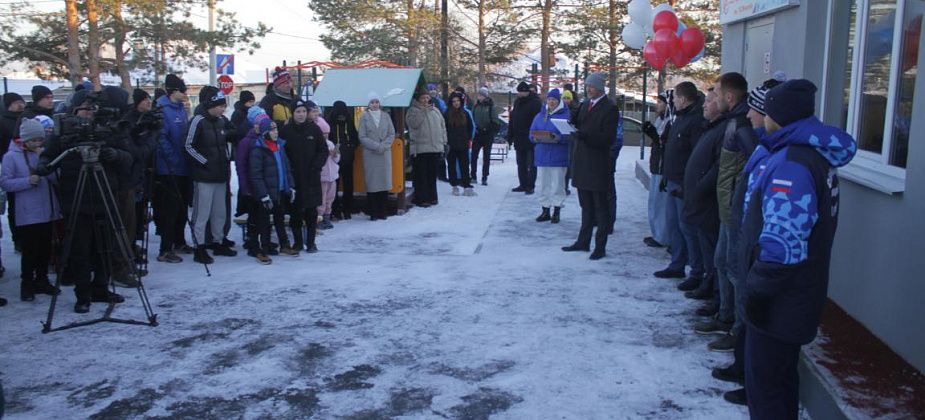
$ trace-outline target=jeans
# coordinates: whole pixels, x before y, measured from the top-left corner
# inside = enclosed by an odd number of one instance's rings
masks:
[[[683,221],[682,216],[684,204],[682,198],[672,196],[670,202],[668,212],[673,213],[670,218],[669,226],[671,226],[672,221],[676,221],[678,227],[672,234],[671,244],[672,248],[672,261],[669,268],[673,270],[683,270],[685,264],[691,266],[690,277],[697,278],[703,278],[704,274],[703,257],[701,252],[700,243],[696,227],[688,224]],[[679,184],[669,181],[667,189],[670,192],[681,188]]]
[[[719,302],[719,320],[723,322],[735,322],[734,328],[738,326],[739,320],[735,313],[736,308],[734,283],[735,277],[732,267],[727,263],[731,261],[730,255],[733,251],[730,240],[731,228],[725,224],[721,224],[719,234],[714,260],[715,262],[718,290]]]
[[[650,181],[648,199],[648,218],[652,237],[661,244],[668,245],[670,241],[670,236],[667,227],[667,214],[668,202],[671,198],[667,192],[663,192],[658,189],[662,176],[657,174],[651,174]]]
[[[451,150],[447,155],[447,165],[449,172],[449,182],[453,187],[460,186],[464,188],[472,188],[470,181],[470,173],[465,169],[469,167],[468,156],[469,152],[465,149],[461,150]]]
[[[716,267],[714,262],[719,233],[717,231],[713,231],[697,227],[696,229],[698,237],[700,252],[703,259],[704,276],[697,290],[704,292],[715,292],[718,290],[717,283]]]

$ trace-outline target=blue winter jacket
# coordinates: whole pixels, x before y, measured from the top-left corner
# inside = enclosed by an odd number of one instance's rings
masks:
[[[569,120],[570,116],[569,110],[561,101],[556,109],[549,115],[545,104],[541,110],[534,118],[530,128],[530,141],[536,145],[535,150],[535,165],[538,167],[567,167],[569,163],[569,147],[570,135],[561,135],[559,131],[550,120],[555,119]],[[541,143],[536,141],[532,134],[533,131],[548,131],[558,134],[557,143]]]
[[[185,150],[185,143],[189,126],[189,118],[183,103],[172,103],[166,95],[159,98],[157,102],[161,108],[164,116],[164,124],[159,138],[156,159],[156,171],[157,175],[189,176],[189,167]]]
[[[767,155],[758,148],[745,169],[751,171],[744,203],[741,248],[746,271],[747,322],[762,333],[789,343],[807,344],[815,337],[827,293],[831,248],[837,224],[839,189],[836,168],[846,165],[855,155],[858,145],[849,134],[837,128],[825,125],[813,116],[784,127],[762,139]]]

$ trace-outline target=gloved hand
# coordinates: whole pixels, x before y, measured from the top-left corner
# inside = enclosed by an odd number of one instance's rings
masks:
[[[102,147],[99,153],[99,160],[102,162],[112,162],[118,159],[118,155],[115,149],[108,147]]]
[[[674,197],[683,199],[683,190],[682,188],[678,188],[671,191],[670,190],[670,195],[674,196]]]
[[[760,327],[767,325],[769,319],[770,305],[770,300],[766,298],[761,298],[752,296],[748,296],[746,301],[745,310],[747,318],[753,325]]]
[[[267,195],[268,196],[264,196],[261,200],[261,202],[264,208],[268,211],[272,211],[273,209],[273,203],[269,196]]]
[[[659,183],[658,188],[660,192],[667,192],[667,179],[663,177],[662,177]]]

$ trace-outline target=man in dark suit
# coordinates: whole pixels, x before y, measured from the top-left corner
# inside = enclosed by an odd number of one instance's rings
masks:
[[[561,249],[565,251],[589,251],[592,232],[595,224],[598,228],[595,237],[595,248],[589,259],[596,260],[604,257],[609,230],[612,223],[608,205],[608,195],[613,182],[612,163],[609,152],[615,141],[619,119],[619,113],[614,105],[605,95],[604,74],[596,73],[588,76],[586,80],[588,98],[580,107],[575,119],[576,133],[573,137],[575,144],[572,160],[573,175],[572,183],[578,190],[579,203],[582,209],[582,223],[576,243]]]

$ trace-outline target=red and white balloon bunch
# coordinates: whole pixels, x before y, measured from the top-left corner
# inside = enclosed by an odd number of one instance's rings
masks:
[[[632,21],[625,26],[622,32],[623,41],[626,46],[633,49],[642,49],[645,60],[655,69],[661,70],[669,60],[676,68],[681,68],[703,57],[705,39],[701,30],[695,27],[688,28],[677,17],[671,6],[667,4],[661,4],[653,8],[648,0],[632,0],[627,7]]]

